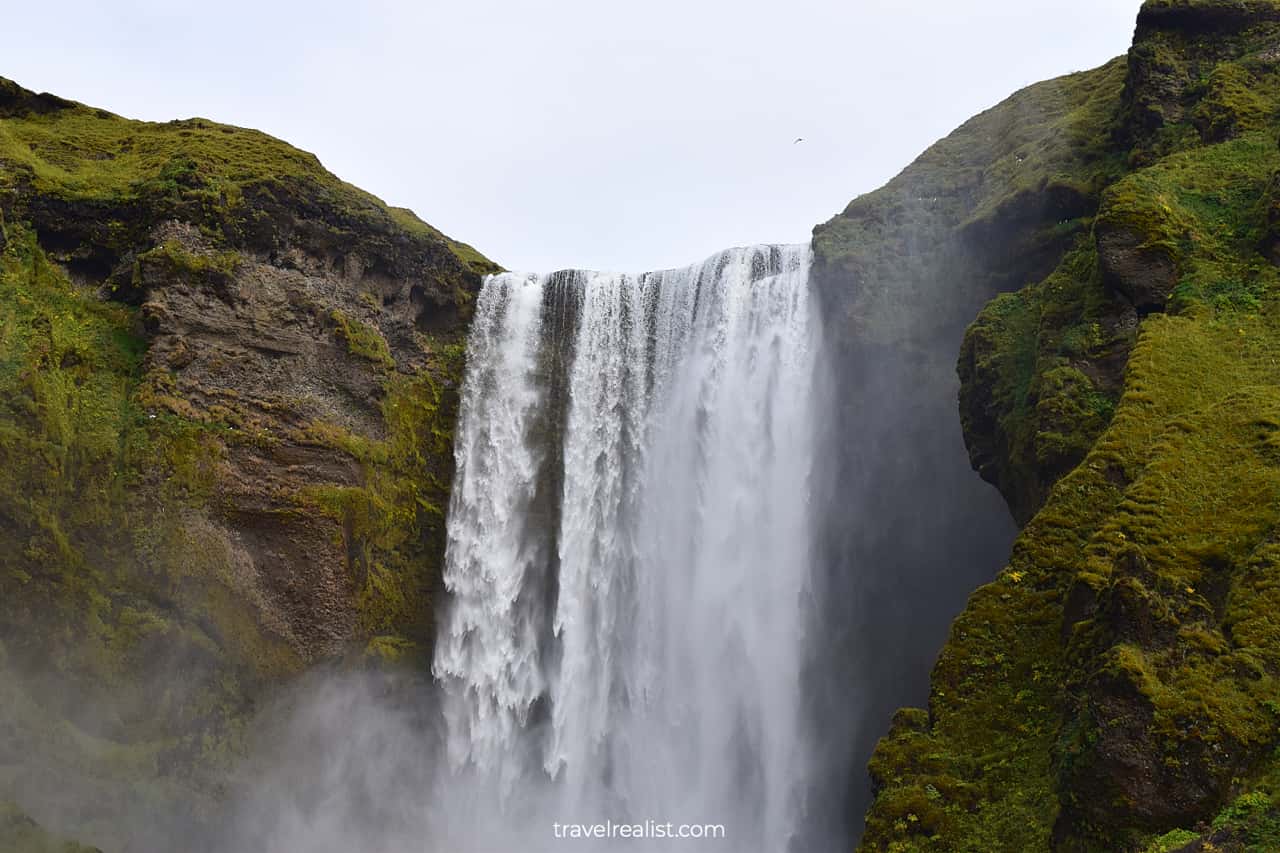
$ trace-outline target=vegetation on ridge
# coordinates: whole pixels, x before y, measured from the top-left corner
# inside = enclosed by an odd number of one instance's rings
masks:
[[[481,273],[495,270],[494,265],[469,246],[450,239],[406,210],[393,207],[330,174],[314,156],[258,131],[219,124],[198,118],[161,123],[135,121],[48,95],[35,95],[0,77],[0,201],[68,245],[69,260],[101,271],[145,240],[149,227],[166,218],[197,222],[232,247],[248,246],[262,251],[283,250],[295,229],[328,231],[330,241],[374,256],[391,253],[394,244],[412,241],[443,245],[464,267]]]

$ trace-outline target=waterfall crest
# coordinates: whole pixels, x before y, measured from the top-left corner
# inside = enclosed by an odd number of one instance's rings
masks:
[[[449,598],[440,620],[433,670],[443,692],[450,793],[484,790],[488,822],[520,828],[521,849],[555,848],[551,822],[648,821],[725,824],[727,849],[782,852],[796,836],[803,809],[801,785],[809,748],[800,692],[813,544],[809,495],[814,459],[814,379],[820,333],[810,300],[808,246],[760,246],[729,250],[686,269],[631,275],[570,271],[544,275],[489,276],[476,303],[456,446],[457,471],[449,517],[445,577]],[[476,839],[474,816],[452,808],[454,849],[493,845],[500,832]]]

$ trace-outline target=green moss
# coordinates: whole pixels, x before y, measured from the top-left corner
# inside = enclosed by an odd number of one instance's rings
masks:
[[[1070,75],[1040,86],[1055,86],[1064,103],[1061,112],[1040,105],[1019,115],[1017,147],[992,162],[983,172],[983,184],[990,187],[964,224],[968,226],[1001,215],[1001,210],[1028,193],[1038,197],[1073,194],[1092,197],[1123,171],[1123,160],[1115,153],[1112,141],[1117,115],[1118,96],[1123,80],[1123,63],[1115,61],[1093,71]],[[1046,93],[1036,92],[1037,99],[1043,99]]]
[[[983,458],[993,447],[972,442],[970,450],[984,477],[998,484],[1021,521],[1042,504],[1053,482],[1080,461],[1111,418],[1119,392],[1117,369],[1081,371],[1081,366],[1107,362],[1120,367],[1133,339],[1133,327],[1114,321],[1114,304],[1101,281],[1093,240],[1081,236],[1054,273],[1043,282],[993,299],[966,332],[959,361],[961,417],[967,436],[987,435],[994,438],[994,458]]]
[[[209,425],[147,413],[136,396],[140,388],[142,344],[131,332],[135,324],[131,310],[102,302],[71,284],[58,268],[48,263],[30,233],[11,225],[8,246],[0,262],[5,287],[0,292],[0,458],[0,503],[7,520],[5,534],[15,546],[3,550],[0,566],[10,582],[11,619],[29,620],[26,597],[37,594],[68,615],[90,613],[87,626],[111,646],[108,612],[137,610],[124,593],[146,596],[151,578],[138,578],[134,551],[183,553],[187,543],[161,541],[179,534],[175,515],[189,500],[199,504],[209,489],[220,442]],[[21,635],[41,643],[34,620]],[[142,499],[162,499],[160,514]],[[186,558],[171,568],[192,565]],[[157,522],[174,521],[170,530]]]
[[[1158,250],[1176,266],[1179,275],[1170,310],[1179,311],[1198,303],[1229,309],[1258,309],[1262,295],[1275,284],[1277,272],[1256,250],[1262,245],[1267,222],[1263,214],[1271,177],[1280,166],[1280,155],[1269,133],[1254,132],[1229,142],[1176,153],[1116,184],[1105,194],[1100,220],[1109,226],[1127,228],[1143,236],[1143,247]]]
[[[364,632],[377,639],[370,648],[380,659],[401,658],[412,648],[420,656],[430,647],[433,598],[440,582],[445,541],[445,513],[452,474],[452,445],[463,366],[463,347],[460,341],[443,339],[432,341],[432,357],[425,368],[412,377],[397,373],[386,379],[382,412],[387,431],[385,440],[373,441],[326,423],[313,424],[307,432],[308,439],[344,451],[362,464],[363,485],[353,487],[329,486],[310,488],[300,499],[342,521],[357,585],[357,603]]]
[[[1274,117],[1275,105],[1273,98],[1267,98],[1266,87],[1273,80],[1256,78],[1246,67],[1228,62],[1213,69],[1203,84],[1204,93],[1191,114],[1191,120],[1206,140],[1219,141],[1232,138],[1242,133],[1265,129]]]
[[[1273,0],[1165,0],[1145,3],[1139,16],[1137,39],[1130,53],[1130,83],[1126,92],[1125,140],[1130,146],[1129,163],[1145,166],[1168,154],[1201,143],[1219,142],[1271,125],[1277,115],[1277,70],[1268,55],[1280,16]]]
[[[1196,840],[1200,837],[1198,833],[1180,829],[1171,831],[1153,840],[1143,853],[1170,853],[1181,848],[1187,844]]]
[[[1199,851],[1240,851],[1244,853],[1268,853],[1280,848],[1280,814],[1273,786],[1268,785],[1264,788],[1241,794],[1213,818],[1210,832],[1204,833],[1183,829],[1173,830],[1152,841],[1144,853],[1165,853],[1199,842],[1188,849]]]
[[[993,301],[970,328],[961,353],[961,410],[967,436],[995,436],[994,459],[977,458],[991,469],[983,474],[999,485],[1022,520],[1046,498],[1049,486],[1080,460],[1109,419],[1118,391],[1123,359],[1134,339],[1134,328],[1124,317],[1123,300],[1109,293],[1100,275],[1093,237],[1082,236],[1055,273],[1045,281]],[[1189,311],[1203,305],[1222,312],[1256,312],[1278,281],[1276,269],[1256,250],[1262,245],[1270,175],[1280,166],[1280,153],[1266,136],[1257,133],[1225,143],[1178,153],[1114,183],[1103,193],[1097,228],[1142,234],[1139,250],[1150,262],[1157,255],[1177,270],[1177,282],[1168,306],[1171,312]],[[981,456],[991,448],[980,444],[970,447]]]
[[[220,251],[208,254],[195,254],[188,251],[176,240],[170,240],[138,256],[137,263],[156,263],[162,265],[169,275],[183,276],[211,284],[226,285],[231,281],[242,262],[240,254],[233,251]]]
[[[337,232],[363,231],[371,235],[403,235],[443,247],[472,273],[494,272],[495,266],[471,247],[448,238],[406,210],[389,207],[379,199],[331,175],[314,156],[257,131],[225,125],[198,118],[164,123],[136,122],[104,111],[54,99],[57,109],[22,109],[36,97],[0,78],[0,97],[13,104],[0,120],[0,197],[57,199],[103,217],[93,228],[96,241],[122,251],[139,242],[144,229],[166,217],[201,223],[236,246],[253,241],[278,225],[273,210],[291,203],[310,209]],[[156,215],[137,220],[138,208],[148,208]],[[365,251],[373,251],[373,238]]]
[[[335,333],[346,342],[349,351],[352,355],[369,360],[386,368],[393,368],[395,364],[386,339],[376,327],[351,317],[336,308],[330,315],[330,319],[335,325]]]
[[[388,212],[393,221],[410,233],[443,240],[455,256],[466,266],[477,274],[486,274],[498,272],[500,268],[470,245],[449,238],[417,217],[411,210],[397,207],[387,207]]]

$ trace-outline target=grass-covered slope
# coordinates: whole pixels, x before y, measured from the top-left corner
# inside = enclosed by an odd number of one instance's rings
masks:
[[[962,413],[971,450],[1027,522],[999,579],[974,593],[935,666],[928,711],[901,711],[871,763],[878,792],[863,847],[878,850],[1276,850],[1280,770],[1280,633],[1277,548],[1280,514],[1280,280],[1274,263],[1276,175],[1280,168],[1280,3],[1150,2],[1143,7],[1108,145],[1124,165],[1101,192],[1098,212],[1047,279],[992,301],[969,330],[961,355]]]
[[[0,77],[0,196],[11,216],[34,222],[49,242],[66,251],[71,264],[104,273],[142,241],[156,222],[169,218],[197,222],[230,244],[267,252],[284,250],[300,233],[313,240],[320,236],[336,251],[357,251],[404,273],[406,264],[426,256],[428,246],[443,246],[464,267],[481,273],[495,270],[494,265],[469,246],[446,237],[405,209],[390,208],[377,198],[337,178],[308,153],[258,131],[220,124],[199,118],[161,123],[135,121],[46,94],[34,94]]]

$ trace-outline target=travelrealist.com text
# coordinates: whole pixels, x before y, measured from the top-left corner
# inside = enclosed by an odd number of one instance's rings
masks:
[[[641,822],[615,823],[611,820],[602,823],[585,824],[573,823],[553,823],[554,838],[562,839],[722,839],[726,837],[725,826],[718,824],[677,824],[648,820]]]

